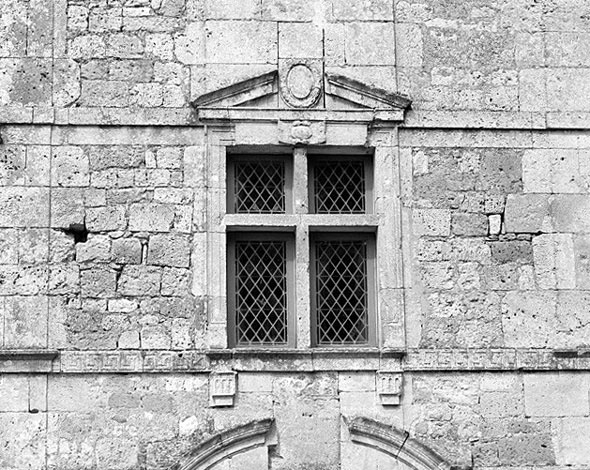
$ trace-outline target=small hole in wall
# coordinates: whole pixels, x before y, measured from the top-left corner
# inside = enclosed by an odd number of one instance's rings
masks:
[[[88,238],[88,231],[84,224],[71,224],[68,229],[65,229],[64,232],[69,235],[73,236],[74,240],[74,243],[85,243]]]
[[[33,409],[29,409],[29,413],[34,414],[39,413],[39,410],[35,408],[31,408]]]

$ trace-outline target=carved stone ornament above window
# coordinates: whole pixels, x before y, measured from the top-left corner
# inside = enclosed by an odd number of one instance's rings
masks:
[[[363,123],[378,122],[395,124],[403,121],[405,112],[411,105],[410,99],[398,93],[381,89],[342,75],[322,72],[323,67],[321,61],[310,59],[286,59],[280,62],[278,71],[273,71],[200,96],[192,103],[201,122],[254,121],[279,122],[291,122],[296,127],[287,133],[286,143],[308,143],[317,140],[303,122],[311,123],[315,121],[336,122],[352,122]]]

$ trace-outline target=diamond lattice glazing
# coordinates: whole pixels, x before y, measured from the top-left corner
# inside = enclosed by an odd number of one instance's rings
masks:
[[[260,161],[258,162],[235,162],[235,178],[234,182],[235,204],[234,209],[236,213],[285,213],[285,172],[284,163],[279,161]]]
[[[316,213],[365,213],[365,184],[364,165],[362,161],[345,161],[343,162],[319,162],[314,165],[314,200]]]
[[[236,317],[236,338],[238,346],[263,345],[285,344],[287,340],[287,294],[286,261],[286,243],[282,241],[238,241],[235,246],[236,250],[235,266],[236,270],[235,287]]]
[[[368,299],[368,289],[366,251],[366,241],[322,241],[316,243],[316,278],[315,283],[317,330],[317,340],[319,345],[358,344],[368,343],[368,325],[367,321]]]

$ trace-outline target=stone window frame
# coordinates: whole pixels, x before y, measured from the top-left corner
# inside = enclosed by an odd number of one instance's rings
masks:
[[[310,281],[308,273],[310,258],[309,229],[363,231],[376,232],[376,250],[379,255],[376,262],[376,342],[373,348],[362,346],[363,350],[399,350],[406,347],[405,328],[404,287],[401,222],[401,176],[397,127],[391,124],[377,125],[364,121],[340,119],[335,121],[313,121],[308,124],[313,136],[298,144],[289,137],[301,121],[270,121],[246,120],[227,121],[208,124],[205,129],[206,151],[204,182],[209,191],[204,214],[207,239],[203,247],[207,254],[207,262],[203,274],[206,281],[203,286],[208,299],[208,328],[207,345],[210,350],[228,350],[228,339],[226,265],[227,261],[226,236],[227,231],[274,230],[294,231],[295,235],[296,317],[296,342],[292,348],[299,351],[326,349],[314,347],[311,340]],[[264,150],[267,154],[280,153],[293,148],[293,195],[295,214],[226,214],[226,168],[228,153],[240,153]],[[373,212],[368,214],[342,214],[327,216],[308,213],[308,189],[306,184],[309,170],[307,159],[308,149],[329,153],[371,153],[373,157]],[[339,350],[356,349],[339,346]]]

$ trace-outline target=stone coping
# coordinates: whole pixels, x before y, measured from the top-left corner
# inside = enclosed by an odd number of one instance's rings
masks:
[[[0,124],[44,124],[67,125],[111,125],[134,126],[200,126],[195,109],[191,107],[177,108],[95,108],[91,107],[68,108],[0,106]],[[493,111],[449,111],[409,110],[401,127],[411,128],[459,129],[550,130],[581,130],[590,129],[590,112],[515,112]],[[371,120],[375,117],[373,110],[333,111],[328,114],[323,110],[315,110],[321,112],[311,113],[309,118],[328,118],[336,120],[344,119],[348,122],[356,112],[360,121]],[[257,109],[254,118],[267,120],[286,119],[301,119],[299,112],[290,110],[278,110],[270,116],[268,111]],[[226,110],[216,110],[213,114],[215,119],[228,118]],[[243,119],[243,115],[237,116],[231,118]]]

